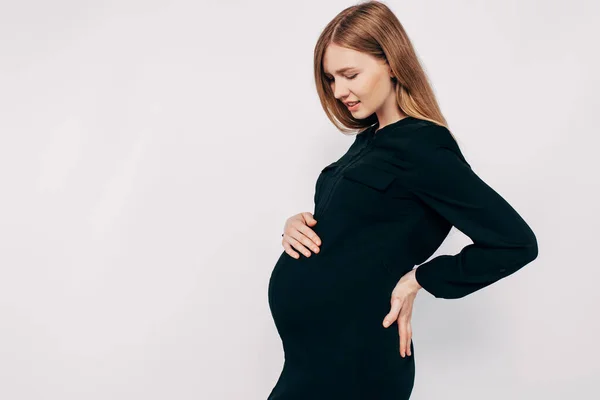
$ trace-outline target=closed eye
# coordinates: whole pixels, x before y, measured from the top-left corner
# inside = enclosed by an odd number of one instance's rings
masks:
[[[355,78],[359,74],[357,73],[351,76],[347,77],[344,78],[351,80]],[[326,75],[326,80],[330,82],[334,81],[334,79],[327,76]]]

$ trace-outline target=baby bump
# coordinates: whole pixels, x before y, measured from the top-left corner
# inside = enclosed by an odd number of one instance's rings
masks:
[[[297,260],[283,251],[271,273],[268,292],[269,304],[274,321],[282,338],[290,334],[308,336],[313,331],[323,334],[327,327],[338,325],[341,318],[356,318],[357,307],[363,308],[370,301],[364,297],[378,292],[377,298],[389,303],[388,291],[391,290],[389,276],[385,274],[382,263],[372,254],[363,256],[358,252],[329,252],[324,254],[312,253],[310,257],[301,256]]]

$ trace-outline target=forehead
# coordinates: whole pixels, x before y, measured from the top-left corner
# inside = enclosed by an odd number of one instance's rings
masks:
[[[340,46],[333,43],[326,48],[323,59],[323,66],[324,72],[329,74],[340,73],[339,69],[348,68],[359,68],[367,66],[371,60],[371,58],[368,54]]]

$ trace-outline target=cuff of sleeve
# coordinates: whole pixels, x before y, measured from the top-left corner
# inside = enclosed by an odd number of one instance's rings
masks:
[[[426,291],[435,297],[439,297],[435,289],[434,290],[435,284],[431,278],[431,274],[427,274],[426,268],[421,268],[424,266],[420,266],[416,268],[415,274],[415,278],[421,287]]]

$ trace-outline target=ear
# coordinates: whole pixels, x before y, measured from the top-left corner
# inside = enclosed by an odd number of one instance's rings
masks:
[[[386,58],[384,61],[385,65],[387,66],[388,74],[390,78],[390,79],[395,80],[395,76],[393,72],[389,63],[388,59]]]

